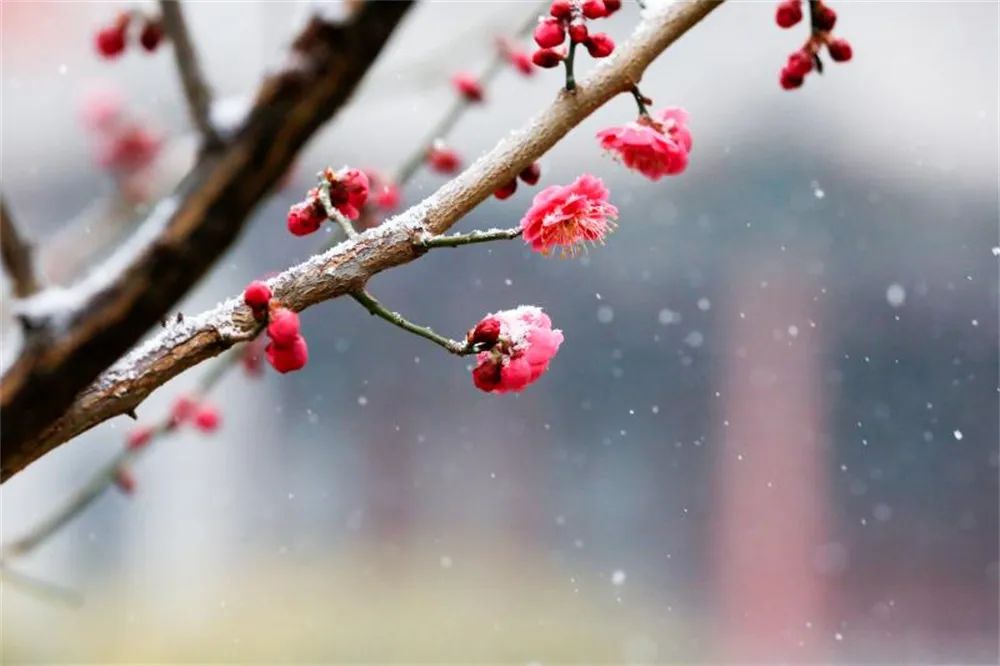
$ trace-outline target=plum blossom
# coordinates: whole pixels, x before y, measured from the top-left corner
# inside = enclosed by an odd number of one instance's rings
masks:
[[[532,204],[520,222],[525,242],[535,251],[548,255],[554,248],[560,247],[563,254],[574,255],[579,248],[587,243],[601,242],[612,229],[618,214],[617,208],[608,201],[609,193],[601,180],[589,174],[583,174],[568,186],[555,185],[545,188],[534,197]]]
[[[666,175],[675,175],[684,171],[688,163],[688,156],[692,146],[692,136],[686,125],[687,112],[677,107],[670,107],[660,112],[658,121],[644,114],[636,121],[603,130],[597,134],[601,147],[610,152],[626,166],[655,181]]]
[[[476,387],[484,391],[494,393],[519,392],[538,379],[547,371],[550,360],[555,356],[564,338],[561,330],[554,329],[548,316],[539,307],[522,305],[514,309],[499,312],[486,316],[468,336],[469,343],[489,347],[477,354],[477,364],[471,373]]]

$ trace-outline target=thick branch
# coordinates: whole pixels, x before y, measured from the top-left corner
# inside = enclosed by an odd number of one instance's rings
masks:
[[[210,120],[211,94],[203,76],[196,53],[192,44],[185,20],[178,0],[160,0],[160,6],[164,29],[172,45],[177,67],[188,104],[193,123],[200,133],[203,141],[205,147],[214,147],[220,144],[219,138]]]
[[[40,288],[33,262],[31,245],[22,237],[7,207],[6,200],[0,196],[0,251],[4,268],[12,281],[14,295],[20,298],[25,298],[35,293]]]
[[[349,24],[336,26],[314,17],[295,41],[289,67],[266,79],[245,122],[223,149],[204,154],[174,196],[156,207],[136,238],[80,284],[58,298],[46,292],[24,302],[24,315],[48,327],[48,343],[26,348],[4,375],[0,388],[2,455],[0,459],[0,481],[5,480],[52,447],[37,436],[65,412],[79,393],[154,326],[233,242],[251,212],[286,172],[297,153],[314,132],[344,104],[410,6],[402,2],[371,2],[363,4]],[[204,355],[182,339],[178,345],[202,359],[219,352],[221,346]],[[213,335],[200,334],[202,342]]]
[[[648,12],[630,39],[570,93],[561,91],[552,104],[426,200],[381,225],[281,273],[269,281],[273,295],[286,306],[298,311],[322,301],[358,291],[377,273],[409,262],[426,252],[421,240],[444,232],[482,201],[537,159],[591,113],[619,93],[628,92],[654,58],[721,3],[717,0],[695,0]],[[31,444],[32,459],[106,419],[134,408],[154,389],[191,366],[253,336],[255,321],[237,296],[198,317],[173,325],[120,361],[80,395],[69,411]],[[4,464],[4,479],[22,467]]]

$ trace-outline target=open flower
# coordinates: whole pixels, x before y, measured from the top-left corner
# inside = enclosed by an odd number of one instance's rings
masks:
[[[512,310],[502,311],[486,316],[470,335],[482,342],[492,341],[491,348],[477,354],[477,365],[472,372],[473,381],[476,387],[484,391],[496,393],[519,392],[542,376],[547,370],[550,361],[556,354],[563,340],[562,331],[552,328],[550,318],[538,307],[522,305]]]
[[[692,146],[692,136],[686,125],[687,114],[683,109],[673,107],[663,110],[659,115],[659,121],[642,115],[637,121],[599,131],[597,136],[602,148],[611,152],[626,166],[655,181],[666,175],[675,175],[684,171],[688,163],[688,155]]]
[[[614,226],[618,213],[617,207],[608,202],[609,192],[600,179],[585,173],[568,186],[550,186],[539,192],[534,198],[532,204],[519,224],[525,241],[536,252],[548,254],[555,248],[560,247],[563,254],[573,255],[583,244],[601,242]]]

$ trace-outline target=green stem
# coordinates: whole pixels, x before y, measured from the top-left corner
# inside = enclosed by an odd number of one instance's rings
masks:
[[[495,229],[482,231],[478,230],[467,234],[435,236],[423,239],[420,243],[422,247],[427,248],[456,247],[499,240],[509,240],[519,237],[523,231],[519,228]]]
[[[564,61],[566,72],[566,82],[565,87],[567,91],[572,92],[576,89],[576,84],[573,71],[575,54],[577,43],[571,39],[567,57]]]
[[[368,310],[370,314],[377,316],[402,329],[426,339],[442,347],[451,353],[462,356],[472,354],[475,350],[463,342],[459,342],[445,337],[438,334],[428,327],[420,326],[409,321],[400,314],[390,310],[383,305],[366,290],[360,290],[350,295]]]

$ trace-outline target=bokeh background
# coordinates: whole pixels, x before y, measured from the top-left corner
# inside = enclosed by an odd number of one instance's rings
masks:
[[[135,469],[139,487],[132,498],[113,491],[14,568],[81,592],[85,602],[75,608],[4,581],[1,638],[6,661],[324,661],[997,663],[998,615],[998,4],[991,2],[838,2],[838,32],[853,43],[856,58],[790,94],[779,89],[776,74],[805,31],[774,26],[774,2],[730,2],[712,14],[652,65],[641,85],[657,104],[687,107],[695,145],[687,173],[652,184],[600,154],[593,133],[634,115],[634,103],[625,96],[605,106],[544,157],[542,187],[591,172],[606,180],[622,217],[609,243],[576,260],[542,260],[516,242],[445,251],[377,277],[371,287],[386,304],[455,337],[488,312],[525,303],[541,305],[567,338],[548,375],[520,396],[491,396],[473,389],[466,362],[370,317],[348,299],[325,303],[303,314],[312,360],[303,372],[253,380],[236,371],[212,394],[225,423],[212,437],[189,430],[159,444]],[[50,273],[58,275],[135,224],[107,174],[94,166],[94,142],[78,116],[86,96],[117,89],[136,117],[163,132],[169,142],[147,181],[150,196],[169,187],[192,156],[185,109],[168,50],[103,62],[92,51],[92,34],[122,6],[97,3],[3,3],[3,188],[19,220],[40,243]],[[288,235],[283,214],[325,164],[393,169],[414,149],[451,99],[450,74],[486,66],[495,34],[509,33],[537,8],[537,2],[425,2],[413,11],[348,107],[311,143],[286,187],[263,205],[237,244],[180,307],[193,314],[240,290],[247,281],[308,256],[316,241]],[[313,4],[188,2],[188,16],[214,90],[232,110],[276,62]],[[125,417],[104,424],[41,460],[1,488],[4,541],[29,530],[124,444]],[[451,141],[470,161],[550,101],[560,83],[558,73],[540,70],[529,80],[508,69],[458,125]],[[537,188],[522,187],[512,200],[486,202],[459,224],[461,229],[515,225]],[[139,410],[140,419],[154,420],[207,368],[207,363],[162,388]],[[408,204],[433,191],[444,179],[425,171],[404,192]],[[629,2],[606,28],[620,42],[639,16]],[[4,304],[4,357],[16,352],[15,332]]]

